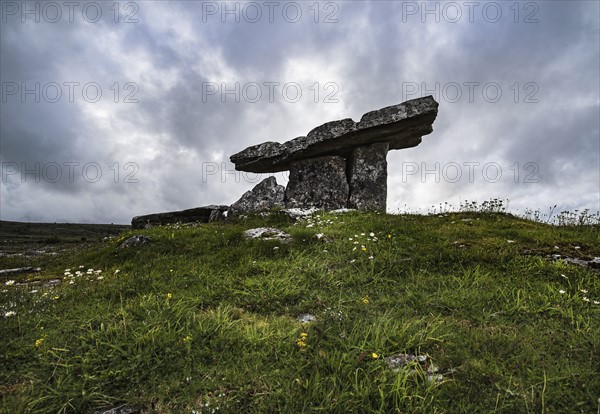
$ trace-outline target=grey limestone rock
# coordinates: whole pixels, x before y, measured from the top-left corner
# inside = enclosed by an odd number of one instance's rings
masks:
[[[127,239],[121,243],[118,247],[118,249],[123,249],[140,245],[144,245],[150,243],[151,239],[147,236],[143,235],[136,235]]]
[[[327,156],[295,161],[290,164],[289,181],[286,190],[285,196],[287,208],[307,208],[312,207],[330,210],[346,207],[349,193],[349,188],[346,177],[346,160],[338,156]]]
[[[348,178],[349,182],[350,192],[348,207],[360,210],[370,210],[385,211],[386,207],[387,189],[387,163],[386,158],[389,146],[387,142],[385,143],[378,143],[367,146],[358,147],[354,149],[351,156],[348,161],[349,170],[349,174]]]
[[[137,216],[132,219],[132,229],[140,229],[153,226],[180,223],[191,223],[196,222],[205,223],[209,222],[212,216],[213,220],[217,218],[219,214],[213,213],[216,210],[222,213],[228,210],[229,207],[224,205],[210,205],[206,206],[179,211],[152,214],[141,216]]]
[[[275,240],[286,242],[291,241],[291,237],[289,234],[282,231],[276,228],[270,228],[261,227],[247,230],[244,232],[244,236],[246,239]]]
[[[348,156],[355,147],[368,145],[379,142],[389,142],[389,149],[399,149],[413,147],[421,143],[421,137],[433,131],[432,124],[437,115],[438,103],[430,96],[411,100],[364,114],[359,122],[348,119],[328,122],[311,130],[308,134],[283,143],[269,142],[252,146],[230,157],[237,170],[260,173],[283,171],[290,169],[293,161],[329,155]]]
[[[259,212],[269,210],[275,208],[283,208],[284,204],[285,186],[278,185],[275,177],[268,177],[255,186],[252,190],[248,191],[237,201],[230,206],[228,213],[228,217],[251,212]]]

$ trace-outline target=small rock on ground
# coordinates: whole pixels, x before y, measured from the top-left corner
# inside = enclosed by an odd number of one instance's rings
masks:
[[[244,237],[247,239],[273,240],[278,240],[283,242],[287,242],[291,241],[291,236],[288,234],[276,228],[269,227],[269,228],[262,227],[246,230],[244,233]]]
[[[149,243],[151,239],[147,236],[143,235],[137,235],[129,238],[119,245],[118,248],[121,249],[130,247],[135,246],[147,244]]]

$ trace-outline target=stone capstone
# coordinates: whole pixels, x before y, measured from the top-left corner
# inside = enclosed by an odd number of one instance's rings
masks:
[[[293,139],[282,144],[275,142],[268,142],[250,147],[230,157],[237,170],[259,173],[265,173],[289,170],[293,161],[329,155],[348,157],[356,147],[369,145],[379,142],[388,142],[390,150],[413,147],[421,143],[421,137],[433,131],[432,124],[437,115],[438,103],[430,96],[407,101],[397,105],[387,107],[364,114],[359,122],[348,119],[328,122],[311,130],[307,135]]]
[[[191,223],[195,222],[206,223],[212,220],[216,220],[222,217],[222,213],[228,210],[229,207],[224,205],[211,205],[179,211],[152,214],[141,216],[137,216],[132,219],[132,229],[140,229],[153,226],[180,223]]]
[[[278,185],[275,177],[268,177],[255,186],[252,190],[248,191],[237,201],[230,206],[228,213],[228,217],[252,212],[259,212],[269,210],[275,208],[284,208],[285,186]]]
[[[285,193],[285,203],[288,208],[308,208],[312,207],[329,210],[346,207],[348,201],[349,187],[346,178],[346,160],[338,156],[326,156],[303,160],[293,161],[290,165],[289,181]]]
[[[389,143],[378,143],[367,146],[363,146],[355,148],[348,160],[349,173],[348,177],[350,194],[348,202],[348,207],[360,210],[370,210],[385,211],[386,207],[387,189],[387,163],[386,158],[389,147]]]

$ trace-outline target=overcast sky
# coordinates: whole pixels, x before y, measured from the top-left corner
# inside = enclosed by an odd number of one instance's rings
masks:
[[[444,201],[456,207],[464,200],[508,199],[510,210],[522,213],[526,208],[543,210],[557,203],[557,210],[600,209],[600,10],[598,1],[450,2],[363,1],[231,2],[172,1],[102,2],[3,2],[0,35],[0,74],[2,85],[0,124],[0,158],[2,170],[0,213],[1,220],[65,222],[129,223],[132,216],[213,204],[231,204],[264,177],[234,172],[229,156],[251,145],[269,141],[285,142],[325,122],[348,117],[359,120],[363,113],[432,93],[440,105],[433,131],[415,148],[388,153],[388,211],[427,209]],[[277,182],[286,185],[286,175],[278,172]]]

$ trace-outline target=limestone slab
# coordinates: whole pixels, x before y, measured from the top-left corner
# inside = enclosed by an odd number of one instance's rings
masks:
[[[265,173],[289,170],[293,161],[329,155],[348,157],[356,147],[382,142],[389,142],[389,150],[413,147],[421,143],[421,137],[434,131],[432,125],[437,115],[438,103],[430,96],[411,100],[364,114],[358,123],[349,118],[326,123],[311,130],[307,135],[293,139],[282,144],[270,141],[250,147],[230,157],[237,170],[259,173]]]

